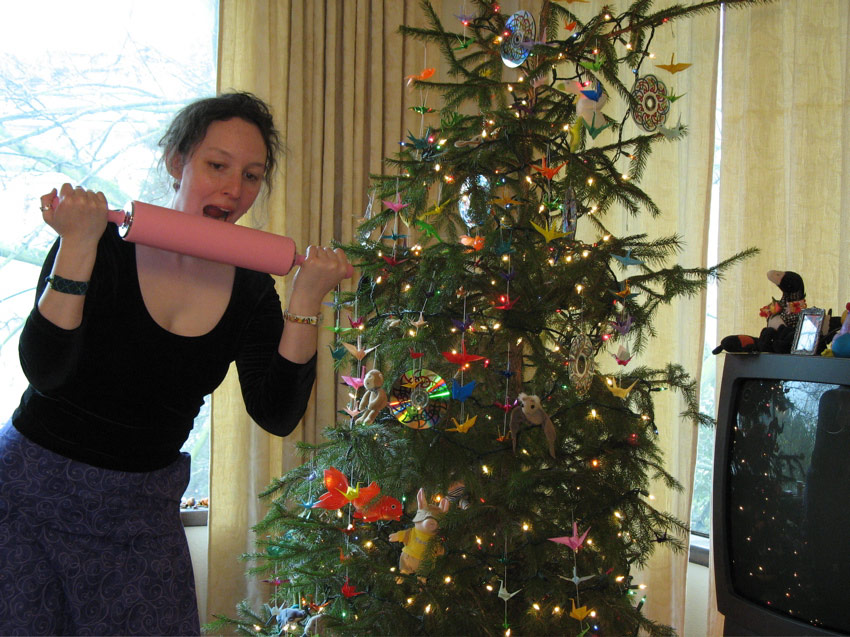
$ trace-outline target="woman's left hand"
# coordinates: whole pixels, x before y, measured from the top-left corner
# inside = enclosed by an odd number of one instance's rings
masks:
[[[332,290],[346,277],[351,267],[342,249],[316,246],[311,245],[307,248],[304,262],[300,266],[293,279],[291,295],[289,301],[289,311],[298,314],[314,315],[319,312],[323,299]]]

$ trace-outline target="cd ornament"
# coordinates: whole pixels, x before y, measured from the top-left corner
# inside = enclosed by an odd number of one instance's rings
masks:
[[[402,424],[414,429],[424,429],[434,427],[446,413],[451,392],[445,380],[431,370],[422,369],[420,370],[409,370],[402,375],[392,387],[388,407],[397,420]]]
[[[501,45],[501,56],[504,64],[512,69],[521,65],[528,57],[530,50],[522,44],[534,41],[536,34],[535,22],[533,16],[525,10],[520,10],[509,17],[505,25],[506,34]]]

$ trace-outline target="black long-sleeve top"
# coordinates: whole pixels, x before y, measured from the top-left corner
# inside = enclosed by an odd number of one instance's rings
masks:
[[[247,412],[263,429],[282,437],[293,430],[304,413],[315,379],[316,357],[305,364],[294,364],[277,352],[283,325],[280,302],[271,276],[237,267],[231,299],[219,323],[207,334],[196,337],[178,336],[159,326],[148,313],[139,286],[134,244],[121,240],[114,225],[109,223],[98,247],[98,254],[84,306],[82,325],[73,330],[61,329],[40,315],[37,304],[59,247],[56,241],[43,266],[34,307],[22,331],[19,348],[23,370],[30,384],[12,418],[13,425],[30,440],[58,454],[102,468],[127,471],[151,471],[168,465],[176,459],[205,397],[223,381],[231,362],[235,360]]]

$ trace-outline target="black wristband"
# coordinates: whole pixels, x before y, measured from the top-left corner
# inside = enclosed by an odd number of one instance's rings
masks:
[[[74,295],[85,295],[88,289],[89,283],[67,279],[57,275],[53,275],[45,278],[45,280],[50,287],[55,290],[62,293]]]

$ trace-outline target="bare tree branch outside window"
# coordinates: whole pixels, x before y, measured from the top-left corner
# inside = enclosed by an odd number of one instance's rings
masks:
[[[0,25],[0,379],[0,420],[9,418],[26,386],[17,357],[18,335],[32,307],[41,264],[56,236],[42,221],[38,197],[67,182],[103,192],[112,206],[121,207],[132,199],[165,205],[169,191],[168,180],[159,166],[158,142],[173,114],[188,101],[215,93],[218,0],[130,0],[123,2],[87,0],[71,3],[54,0],[32,0],[4,7],[4,19]],[[194,471],[208,471],[208,450],[203,450],[209,427],[197,422],[188,446],[193,447]],[[186,492],[197,497],[207,494],[206,474],[196,493]]]

